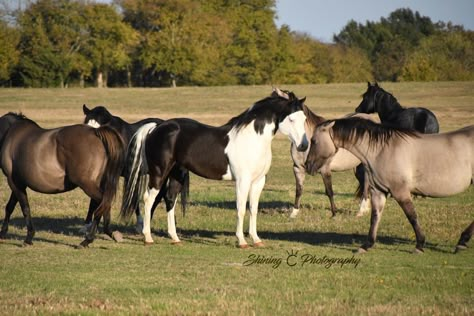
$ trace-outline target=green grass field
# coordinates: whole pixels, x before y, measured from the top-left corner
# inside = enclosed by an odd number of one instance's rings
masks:
[[[388,200],[379,230],[377,246],[364,255],[354,255],[352,251],[365,241],[369,227],[369,217],[355,218],[358,204],[352,193],[356,190],[356,181],[351,171],[333,174],[335,199],[340,212],[335,219],[330,218],[329,205],[320,176],[307,176],[302,211],[297,219],[290,221],[288,211],[294,199],[294,181],[288,140],[278,134],[273,143],[273,161],[261,199],[258,226],[259,234],[266,244],[265,248],[236,249],[235,226],[236,220],[234,182],[209,181],[191,175],[190,204],[185,218],[177,209],[178,232],[183,241],[183,246],[172,246],[166,234],[166,217],[164,206],[160,206],[152,224],[155,241],[154,246],[144,247],[141,237],[134,234],[132,225],[118,221],[119,195],[113,209],[113,226],[124,233],[125,241],[118,245],[101,233],[89,249],[74,249],[83,238],[79,232],[87,211],[88,199],[81,189],[58,195],[44,195],[29,191],[33,219],[37,231],[33,247],[22,247],[26,231],[19,207],[15,210],[7,239],[0,243],[0,314],[109,314],[244,315],[387,314],[472,315],[474,311],[474,247],[455,255],[453,251],[461,232],[474,218],[474,187],[459,195],[443,199],[417,198],[414,203],[428,242],[423,255],[411,254],[415,241],[413,230],[395,200]],[[83,122],[82,104],[107,106],[112,113],[130,121],[148,117],[189,117],[214,125],[222,124],[271,92],[271,86],[229,87],[157,89],[0,89],[0,114],[18,110],[47,128]],[[437,115],[443,132],[474,124],[474,82],[450,83],[386,83],[381,85],[396,96],[403,106],[427,106]],[[348,84],[281,86],[295,92],[299,97],[307,96],[306,104],[315,112],[331,119],[353,111],[360,101],[367,84]],[[0,182],[0,204],[4,206],[11,192],[3,176]],[[352,261],[344,265],[334,260]]]

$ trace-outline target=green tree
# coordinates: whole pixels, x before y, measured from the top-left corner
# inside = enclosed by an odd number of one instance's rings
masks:
[[[129,25],[123,22],[121,17],[112,6],[105,4],[92,3],[86,6],[86,16],[88,21],[87,28],[88,40],[81,51],[94,68],[96,77],[95,81],[98,87],[107,87],[107,75],[109,71],[116,70],[127,70],[128,85],[131,86],[130,66],[132,62],[131,55],[138,41],[138,35],[134,29]],[[82,74],[86,74],[83,70]]]
[[[334,37],[334,41],[339,44],[349,47],[357,47],[366,53],[373,65],[374,76],[376,80],[390,80],[394,81],[398,80],[407,57],[415,47],[419,44],[421,40],[440,31],[443,25],[439,24],[434,24],[429,17],[422,16],[417,12],[402,8],[394,11],[386,18],[381,18],[379,22],[368,22],[364,25],[351,21],[347,24],[339,34]]]
[[[330,82],[357,82],[372,81],[372,69],[370,61],[364,52],[357,48],[352,48],[339,45],[335,45],[331,47],[331,73]]]
[[[87,33],[85,29],[84,6],[79,3],[66,0],[40,0],[28,7],[21,15],[19,21],[21,28],[21,37],[19,46],[22,54],[19,66],[19,71],[26,86],[66,86],[71,74],[75,71],[87,71],[74,66],[83,65],[84,58],[78,52],[87,40]]]
[[[470,31],[448,31],[423,39],[419,46],[408,58],[404,66],[401,79],[407,81],[417,80],[428,81],[457,80],[474,80],[474,32]]]
[[[19,62],[20,53],[17,48],[19,41],[19,32],[17,28],[11,27],[5,22],[0,20],[0,81],[5,81],[9,80],[13,70]]]

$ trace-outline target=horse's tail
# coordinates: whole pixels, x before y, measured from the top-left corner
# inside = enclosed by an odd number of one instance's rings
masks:
[[[107,213],[110,214],[110,210],[117,191],[117,187],[123,166],[124,160],[125,143],[120,135],[112,128],[108,126],[103,126],[93,131],[102,142],[106,151],[107,157],[107,162],[102,176],[101,183],[102,199],[98,207],[94,213],[95,216],[102,216]]]
[[[145,143],[147,136],[157,125],[156,123],[148,123],[141,126],[133,136],[128,146],[126,160],[127,167],[124,183],[123,197],[120,214],[123,219],[127,219],[134,213],[138,206],[140,201],[140,197],[146,188],[149,182],[148,171],[148,167],[145,155]]]
[[[355,174],[355,175],[358,181],[358,186],[355,192],[356,197],[360,199],[361,198],[365,195],[366,192],[364,192],[365,188],[365,181],[367,181],[367,179],[365,179],[365,170],[362,164],[360,164],[356,167]]]

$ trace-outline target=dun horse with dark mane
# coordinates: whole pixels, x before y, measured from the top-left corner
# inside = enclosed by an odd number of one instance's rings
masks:
[[[420,227],[412,200],[411,194],[432,197],[443,197],[459,193],[467,189],[474,182],[474,125],[447,133],[425,135],[409,130],[394,128],[376,124],[365,120],[353,118],[329,121],[317,127],[311,141],[310,158],[307,167],[311,172],[315,172],[341,148],[347,149],[360,159],[366,169],[370,186],[372,208],[370,229],[367,243],[361,246],[360,252],[366,251],[375,244],[378,227],[388,193],[393,196],[405,213],[415,232],[416,238],[416,252],[422,252],[425,241],[425,236]],[[457,245],[456,250],[465,248],[474,231],[474,221],[462,233]]]

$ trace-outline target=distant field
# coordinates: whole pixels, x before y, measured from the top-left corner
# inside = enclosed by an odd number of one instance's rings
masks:
[[[88,207],[86,195],[80,190],[58,195],[43,195],[29,191],[33,220],[37,230],[33,247],[21,247],[26,231],[19,207],[14,212],[8,239],[0,243],[0,314],[164,314],[297,315],[332,314],[345,315],[376,314],[397,315],[405,314],[474,315],[474,247],[454,256],[452,252],[461,232],[474,218],[474,187],[459,195],[443,199],[417,198],[414,203],[427,240],[426,252],[422,255],[409,254],[416,244],[413,230],[395,201],[388,199],[379,231],[377,247],[364,255],[353,255],[352,251],[365,241],[369,227],[369,217],[354,218],[358,205],[353,195],[357,184],[352,172],[335,173],[333,177],[336,204],[341,211],[335,219],[330,218],[329,205],[320,176],[307,176],[302,211],[297,219],[290,221],[288,211],[294,199],[294,182],[288,139],[278,134],[273,143],[273,162],[261,200],[258,221],[259,234],[266,244],[265,249],[236,249],[235,227],[236,221],[234,183],[205,180],[191,175],[190,205],[185,218],[178,210],[177,223],[184,246],[172,246],[166,234],[166,215],[162,206],[153,220],[154,246],[144,247],[140,236],[134,235],[132,226],[118,221],[118,201],[113,208],[113,224],[126,236],[123,244],[114,243],[101,234],[88,250],[75,250],[82,238],[79,232]],[[47,128],[83,122],[82,105],[106,105],[112,113],[130,121],[151,117],[190,117],[212,125],[222,124],[271,92],[271,86],[155,89],[0,89],[0,114],[19,111]],[[382,83],[383,88],[393,93],[403,106],[422,106],[431,109],[439,119],[442,132],[474,124],[474,82],[435,83]],[[306,104],[315,112],[330,119],[352,112],[359,103],[367,85],[360,84],[281,86],[307,98]],[[5,205],[10,192],[4,177],[0,181],[0,205]],[[352,262],[345,265],[330,262],[338,258]],[[267,259],[252,264],[251,258]]]

